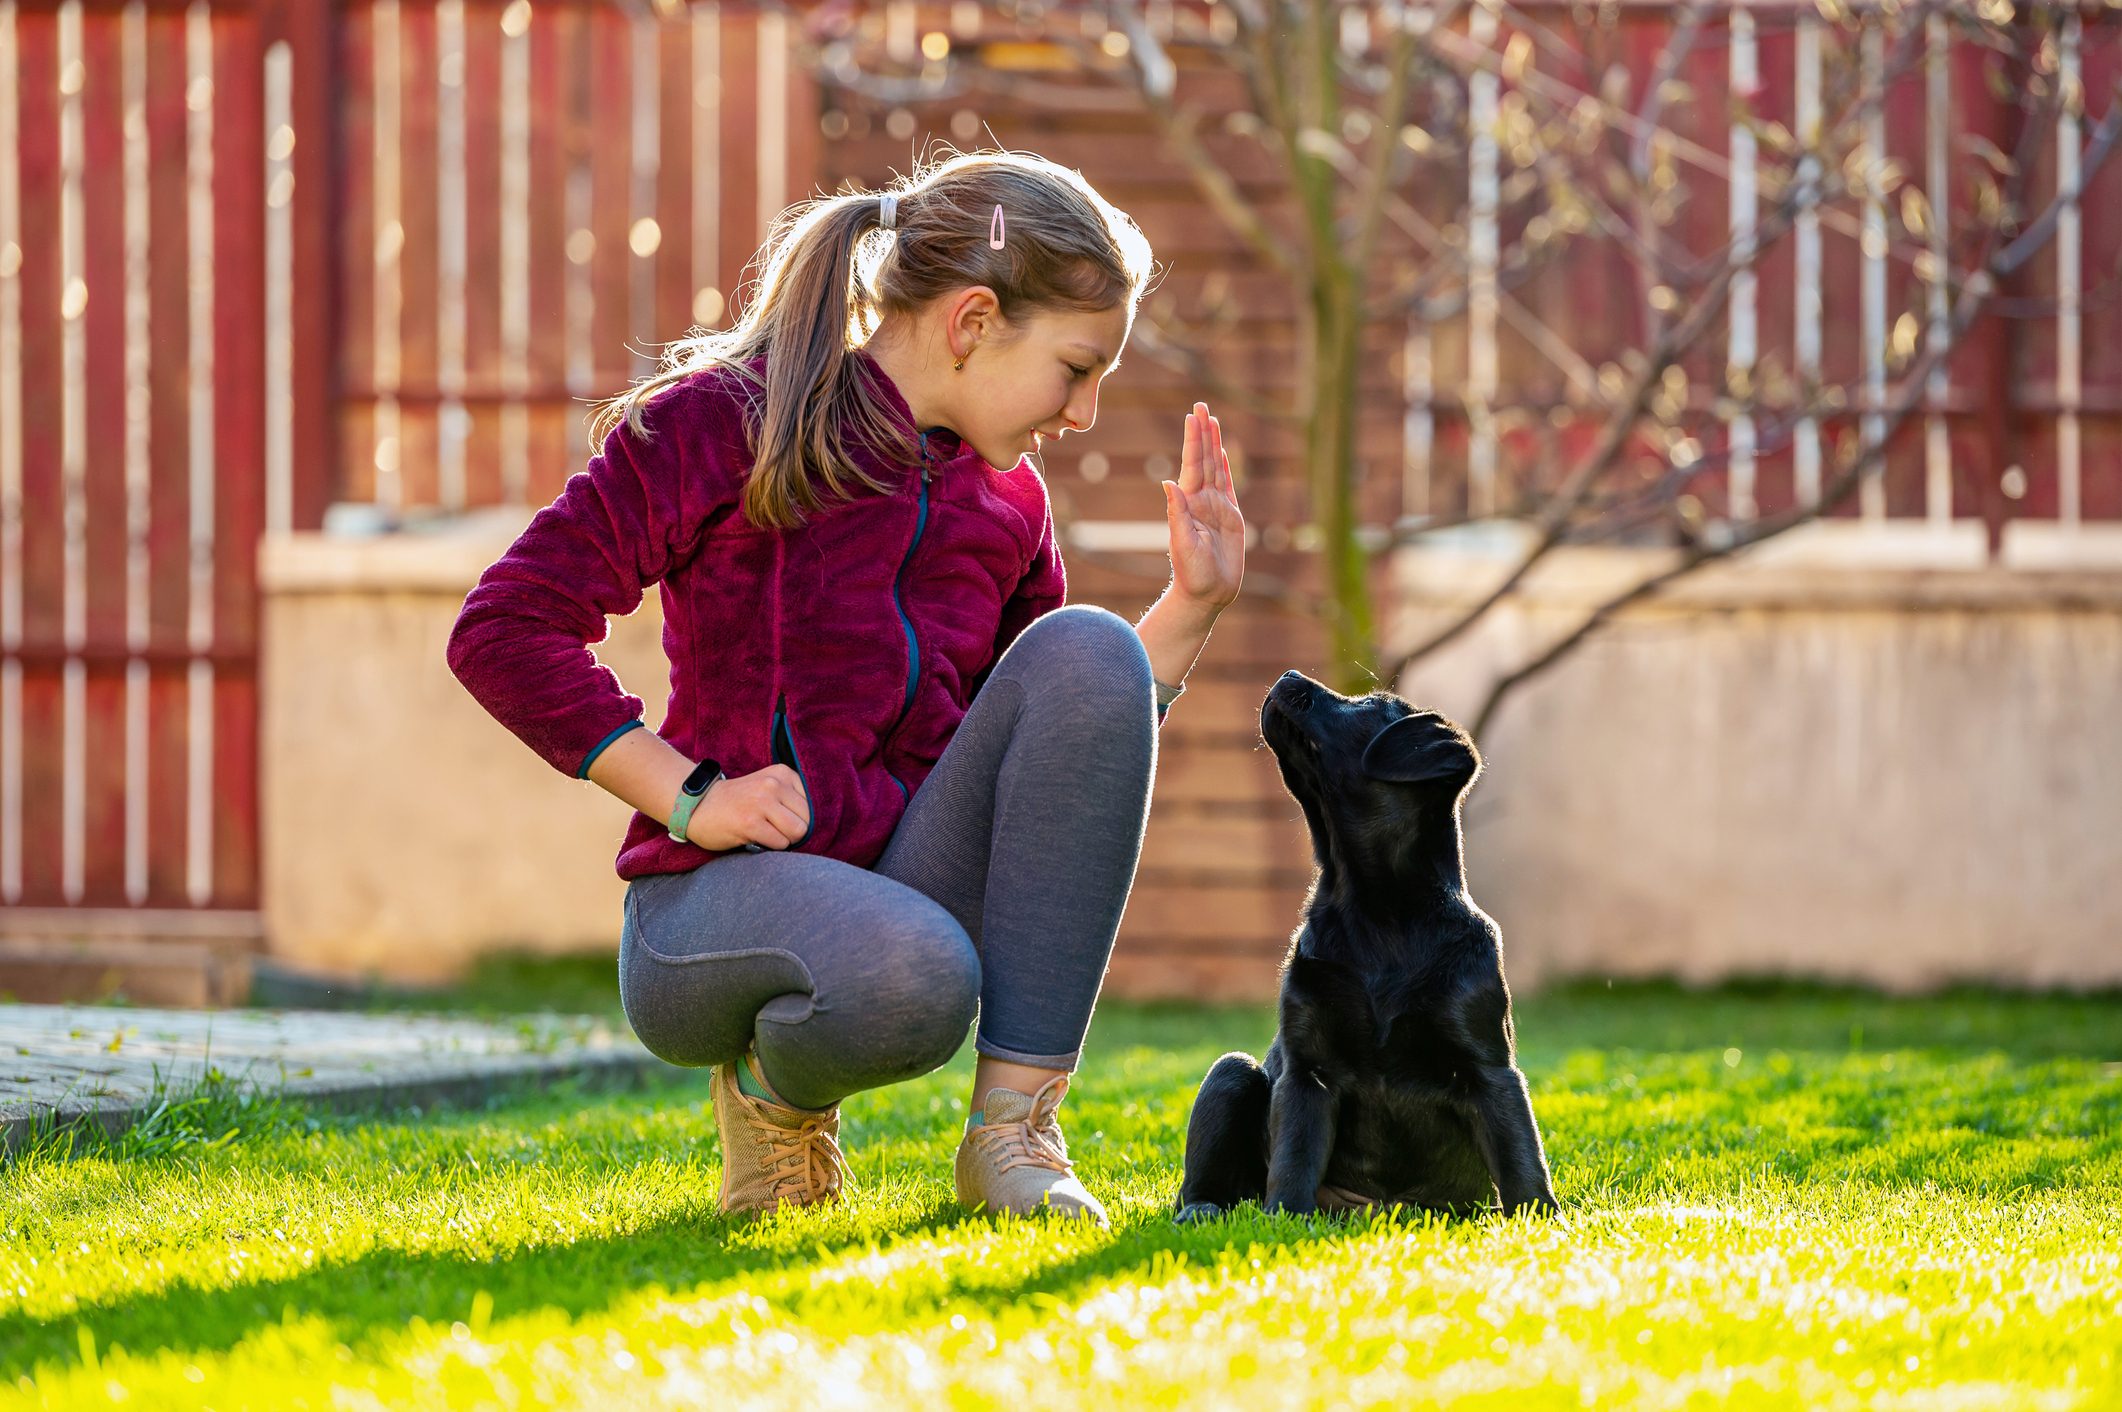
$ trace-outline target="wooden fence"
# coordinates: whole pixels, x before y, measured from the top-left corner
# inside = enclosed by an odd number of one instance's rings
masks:
[[[253,909],[258,871],[255,539],[267,527],[319,527],[333,502],[372,506],[386,519],[549,501],[584,459],[587,406],[646,371],[660,342],[726,321],[768,219],[794,199],[901,171],[926,136],[1028,148],[1080,169],[1144,226],[1169,272],[1149,313],[1177,321],[1228,295],[1209,353],[1220,374],[1266,401],[1294,393],[1297,299],[1197,199],[1186,171],[1108,78],[1053,67],[1056,51],[985,5],[890,3],[865,10],[866,42],[904,59],[935,46],[1011,80],[977,98],[881,106],[807,72],[786,19],[745,6],[588,0],[0,0],[0,765],[0,901],[19,909]],[[1365,524],[1504,506],[1592,435],[1599,368],[1639,339],[1640,290],[1618,247],[1588,240],[1534,279],[1505,289],[1481,261],[1519,232],[1496,197],[1513,158],[1508,142],[1483,154],[1463,201],[1479,292],[1459,318],[1370,330],[1357,446]],[[2068,212],[2055,240],[1959,352],[1852,516],[1937,523],[2122,520],[2122,325],[2114,308],[2122,227]],[[1223,623],[1165,731],[1153,827],[1113,979],[1134,992],[1259,993],[1311,870],[1300,824],[1254,728],[1260,693],[1286,667],[1327,672],[1315,627],[1266,603],[1242,602]],[[1881,212],[1843,211],[1807,223],[1736,290],[1728,336],[1690,357],[1688,408],[1720,470],[1698,488],[1711,514],[1765,514],[1818,485],[1832,419],[1777,436],[1720,410],[1709,389],[1766,363],[1854,389],[1853,421],[1885,377],[1889,329],[1924,245]],[[1659,139],[1686,191],[1672,234],[1691,251],[1711,250],[1760,214],[1752,137],[1715,94],[1744,89],[1765,117],[1803,127],[1824,53],[1864,41],[1778,0],[1720,15],[1675,75],[1695,96],[1665,105]],[[1044,468],[1072,538],[1071,595],[1134,615],[1162,588],[1160,478],[1175,474],[1181,416],[1200,388],[1136,349],[1103,393],[1097,431],[1049,451]],[[1971,134],[2003,143],[2008,116],[1972,48],[1943,49],[1894,91],[1876,135],[1952,228]],[[1622,6],[1615,28],[1576,28],[1577,6],[1505,6],[1496,42],[1520,29],[1535,41],[1535,82],[1594,95],[1615,65],[1640,93],[1673,29],[1663,6]],[[1296,428],[1223,404],[1257,543],[1251,571],[1315,589]],[[2044,148],[2035,199],[2054,189],[2117,78],[2120,24],[2091,9],[2065,27],[2054,80],[2082,86],[2091,112]],[[1148,6],[1179,67],[1181,98],[1232,111],[1243,87],[1188,24],[1216,25],[1213,5]],[[1287,213],[1289,197],[1267,152],[1211,121],[1208,142],[1263,211]],[[1099,6],[1060,6],[1041,22],[1103,29]],[[1513,84],[1477,79],[1475,102],[1509,114]],[[2107,171],[2084,209],[2115,211],[2122,180]],[[1822,308],[1859,337],[1823,340]]]
[[[331,502],[369,502],[396,516],[550,500],[585,456],[583,405],[646,369],[644,349],[695,321],[719,322],[765,217],[801,191],[816,160],[815,101],[777,20],[738,7],[653,10],[600,4],[282,0],[47,4],[0,0],[0,590],[0,893],[9,926],[49,931],[60,908],[75,929],[193,935],[202,908],[241,934],[258,899],[256,543],[262,530],[322,526]]]

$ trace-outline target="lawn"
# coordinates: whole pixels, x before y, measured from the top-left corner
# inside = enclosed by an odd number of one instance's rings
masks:
[[[1249,1212],[1185,1231],[1167,1221],[1192,1087],[1225,1048],[1265,1049],[1268,1012],[1105,1006],[1063,1118],[1084,1177],[1114,1213],[1114,1231],[958,1213],[948,1171],[970,1079],[971,1052],[928,1079],[849,1100],[843,1131],[859,1185],[851,1207],[731,1228],[716,1215],[716,1162],[703,1075],[625,1094],[546,1092],[467,1111],[356,1118],[212,1097],[134,1138],[30,1155],[0,1174],[0,1406],[622,1406],[1395,1407],[1448,1398],[1495,1407],[2122,1407],[2122,996],[1890,999],[1852,992],[1771,986],[1709,993],[1602,985],[1520,999],[1519,1040],[1566,1216],[1561,1220],[1296,1219]],[[544,991],[520,974],[489,978],[478,1004],[613,1006],[603,971],[561,972]]]

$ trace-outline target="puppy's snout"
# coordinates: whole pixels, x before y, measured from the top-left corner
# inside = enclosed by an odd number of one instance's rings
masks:
[[[1300,713],[1309,709],[1313,702],[1312,681],[1299,672],[1291,670],[1278,679],[1272,694],[1275,701],[1285,709],[1293,713]]]

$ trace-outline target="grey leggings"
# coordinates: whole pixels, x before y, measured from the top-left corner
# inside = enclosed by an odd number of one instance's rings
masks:
[[[731,1062],[754,1043],[771,1084],[789,1104],[820,1109],[856,1092],[922,1075],[951,1060],[978,1012],[977,1052],[1011,1062],[1074,1071],[1139,859],[1155,768],[1157,738],[1151,663],[1131,625],[1103,607],[1069,604],[1036,618],[996,665],[872,871],[829,857],[777,850],[728,854],[689,872],[636,878],[626,891],[619,963],[622,1004],[636,1035],[659,1058],[689,1067]]]

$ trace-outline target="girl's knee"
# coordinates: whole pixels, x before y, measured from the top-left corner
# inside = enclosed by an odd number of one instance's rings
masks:
[[[1152,671],[1147,652],[1133,626],[1113,611],[1093,604],[1068,604],[1042,615],[1026,628],[1011,651],[1021,646],[1039,659],[1041,667],[1052,679],[1047,690],[1113,692],[1130,698],[1150,696]]]
[[[894,1067],[907,1077],[927,1073],[949,1061],[961,1045],[976,1016],[983,974],[976,950],[964,929],[939,909],[943,924],[902,930],[879,939],[880,965],[864,1003],[874,1035],[895,1054]]]

